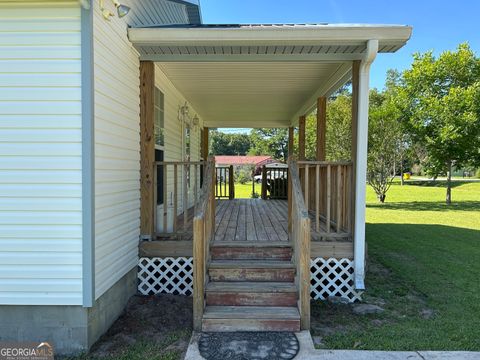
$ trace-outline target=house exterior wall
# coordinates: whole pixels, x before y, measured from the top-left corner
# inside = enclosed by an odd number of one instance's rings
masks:
[[[165,108],[165,144],[164,161],[183,161],[185,145],[183,139],[184,128],[179,118],[179,108],[184,105],[187,100],[175,87],[158,65],[155,68],[155,86],[161,90],[164,94]],[[199,126],[191,131],[191,161],[200,161],[200,148],[201,136],[200,129],[203,123],[200,117]],[[169,222],[172,223],[172,217],[173,205],[171,201],[174,188],[174,178],[173,171],[170,166],[168,171],[167,180],[167,202],[169,210]],[[178,192],[177,215],[183,213],[183,194],[180,180],[182,172],[180,166],[178,170],[179,181]],[[163,224],[163,205],[157,206],[157,230],[161,232]],[[193,183],[188,194],[188,206],[193,206]],[[194,108],[190,108],[190,115],[196,114]]]
[[[77,2],[64,1],[47,7],[40,1],[28,5],[0,3],[0,305],[82,305],[82,147],[81,80],[81,13]]]
[[[95,299],[99,297],[138,263],[138,246],[140,231],[140,144],[139,85],[139,61],[138,54],[128,41],[127,34],[127,25],[124,19],[113,17],[108,22],[103,18],[98,6],[93,6],[93,38],[94,79],[95,195]]]

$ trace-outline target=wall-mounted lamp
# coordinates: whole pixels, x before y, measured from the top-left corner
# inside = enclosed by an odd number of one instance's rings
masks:
[[[189,128],[197,128],[199,125],[200,121],[198,115],[195,114],[192,118],[190,112],[190,107],[189,105],[186,101],[183,105],[179,106],[178,114],[178,118],[180,122],[182,122]]]
[[[199,119],[197,115],[196,114],[192,120],[192,125],[195,129],[196,128],[199,126]]]
[[[129,13],[130,9],[130,7],[123,5],[118,2],[118,0],[111,0],[117,10],[117,14],[119,18],[121,18],[125,16]],[[105,20],[110,20],[110,17],[112,17],[115,15],[111,11],[105,8],[104,4],[104,0],[100,0],[99,5],[100,3],[100,9]]]

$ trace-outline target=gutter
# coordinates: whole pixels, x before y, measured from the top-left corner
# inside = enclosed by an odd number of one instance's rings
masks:
[[[368,140],[369,90],[369,80],[370,68],[378,52],[379,40],[368,40],[366,52],[364,57],[361,61],[359,71],[358,117],[357,132],[357,150],[356,154],[355,191],[354,254],[354,279],[355,289],[360,290],[365,290],[364,280],[365,276],[365,235],[366,183]]]

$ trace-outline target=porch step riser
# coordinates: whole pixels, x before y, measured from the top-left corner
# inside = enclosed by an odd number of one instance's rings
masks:
[[[295,275],[295,269],[224,269],[214,269],[210,268],[209,273],[210,281],[246,281],[267,282],[271,281],[276,282],[293,282]]]
[[[223,292],[212,292],[206,294],[206,300],[207,306],[263,306],[267,307],[270,306],[293,307],[297,306],[297,293],[245,293]]]
[[[292,254],[292,249],[287,247],[273,247],[269,248],[265,247],[258,248],[252,247],[221,247],[217,246],[211,248],[211,256],[213,260],[234,260],[238,259],[247,260],[291,260]]]
[[[300,331],[300,320],[289,320],[267,319],[203,319],[202,324],[202,330],[206,332],[223,332],[246,331],[287,331],[296,332]]]

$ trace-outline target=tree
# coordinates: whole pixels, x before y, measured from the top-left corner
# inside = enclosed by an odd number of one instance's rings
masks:
[[[212,130],[209,134],[211,138],[211,153],[214,155],[246,155],[250,149],[251,143],[248,134],[229,134],[217,131],[218,130]]]
[[[374,190],[380,202],[384,202],[386,198],[386,194],[394,180],[396,164],[401,160],[403,145],[403,135],[400,120],[400,113],[398,108],[392,100],[391,94],[387,90],[381,93],[374,89],[370,93],[369,124],[368,147],[367,176],[367,180]]]
[[[412,66],[403,73],[402,86],[399,92],[398,102],[402,109],[404,123],[409,133],[414,141],[421,144],[426,153],[423,164],[428,174],[434,177],[447,173],[447,182],[446,203],[451,204],[451,179],[452,167],[460,168],[470,166],[480,166],[480,61],[467,44],[461,44],[455,52],[448,51],[444,52],[436,59],[431,51],[423,54],[415,54]]]
[[[252,147],[250,148],[249,155],[269,155],[276,159],[282,159],[286,161],[288,157],[288,129],[284,128],[259,128],[251,130],[250,137]]]

